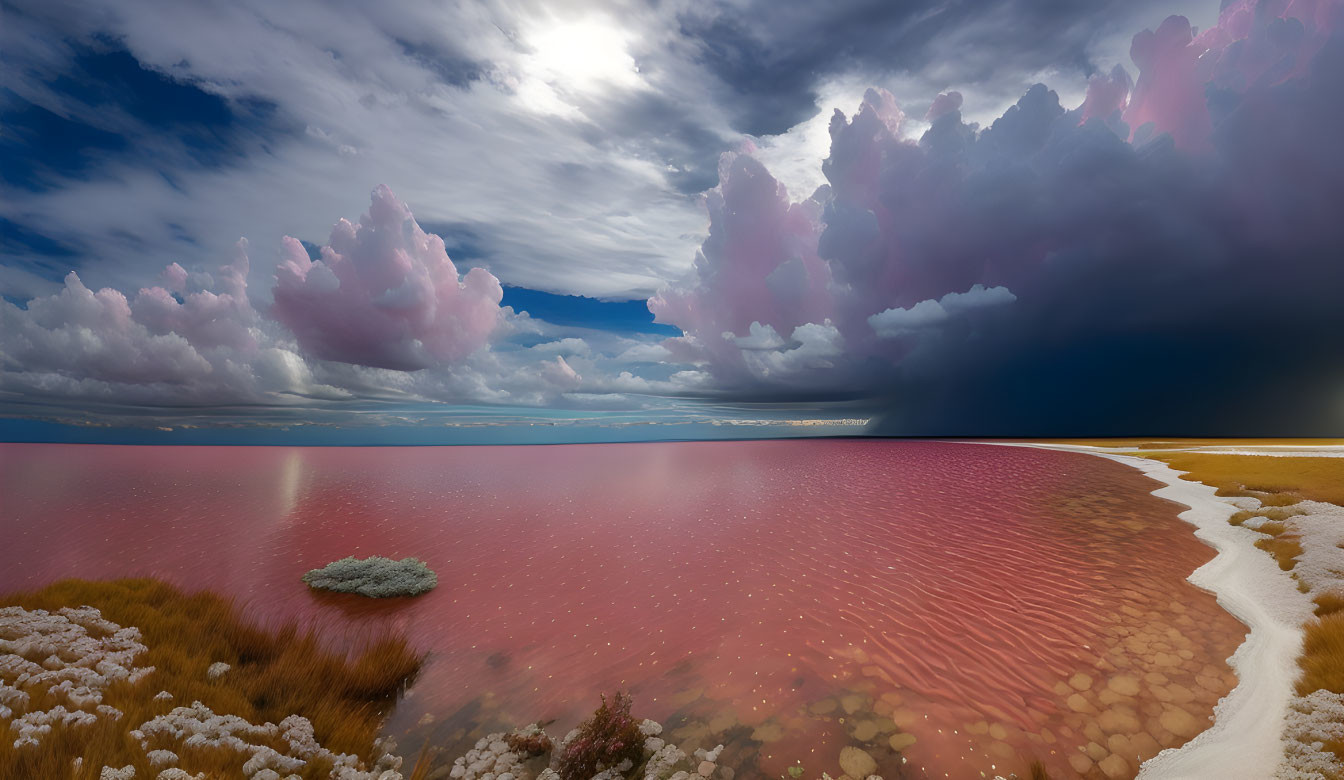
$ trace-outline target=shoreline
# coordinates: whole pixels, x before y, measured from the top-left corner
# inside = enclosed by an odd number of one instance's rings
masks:
[[[1186,580],[1215,596],[1218,604],[1248,627],[1247,637],[1227,661],[1238,678],[1237,686],[1215,705],[1213,724],[1180,748],[1167,749],[1142,764],[1138,778],[1181,778],[1217,780],[1229,777],[1274,777],[1284,758],[1284,728],[1299,671],[1297,660],[1304,638],[1303,624],[1313,616],[1311,597],[1299,591],[1293,577],[1253,545],[1260,534],[1227,522],[1240,508],[1234,500],[1217,496],[1214,487],[1180,478],[1183,473],[1160,461],[1120,454],[1089,446],[1038,443],[968,442],[1040,448],[1093,455],[1124,463],[1163,485],[1150,494],[1189,507],[1178,514],[1179,519],[1195,527],[1195,536],[1216,551],[1215,557],[1191,573]]]

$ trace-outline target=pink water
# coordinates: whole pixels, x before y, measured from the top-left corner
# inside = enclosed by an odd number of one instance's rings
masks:
[[[777,775],[791,762],[836,776],[841,746],[860,745],[878,761],[883,777],[976,776],[1023,769],[1031,757],[1058,771],[1100,772],[1098,750],[1136,761],[1186,738],[1168,710],[1176,706],[1201,723],[1233,680],[1223,661],[1244,635],[1241,626],[1183,579],[1212,555],[1176,517],[1178,507],[1146,494],[1157,485],[1122,465],[1084,455],[975,445],[848,440],[440,448],[251,448],[0,445],[0,593],[37,588],[58,578],[151,576],[239,596],[261,622],[300,617],[355,635],[394,627],[431,654],[431,661],[387,727],[407,739],[458,747],[491,726],[554,719],[561,734],[594,707],[599,693],[625,687],[634,693],[637,715],[663,720],[681,744],[728,742],[740,776]],[[423,558],[439,575],[438,589],[415,600],[381,601],[313,594],[299,581],[302,573],[339,557],[376,555]],[[1139,680],[1141,692],[1107,693],[1116,676]],[[898,754],[889,743],[893,734],[911,734],[917,742]]]

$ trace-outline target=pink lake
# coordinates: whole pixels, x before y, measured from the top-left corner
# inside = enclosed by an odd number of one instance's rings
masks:
[[[1103,759],[1132,772],[1148,754],[1185,742],[1235,681],[1225,663],[1245,629],[1184,578],[1213,555],[1176,516],[1180,507],[1147,494],[1158,485],[1121,464],[1081,454],[967,444],[870,440],[794,440],[491,447],[361,448],[136,447],[0,444],[0,594],[37,588],[59,578],[148,576],[236,596],[261,623],[301,618],[354,641],[388,629],[405,632],[430,660],[387,726],[410,753],[424,740],[457,750],[488,729],[554,719],[552,733],[563,734],[596,705],[600,692],[631,690],[637,715],[662,720],[678,745],[729,745],[723,762],[741,777],[777,777],[790,763],[838,777],[841,747],[860,746],[876,760],[882,777],[976,777],[1023,770],[1033,758],[1060,775],[1101,777]],[[416,600],[371,601],[311,593],[299,577],[336,558],[373,555],[422,557],[439,575],[438,589]]]

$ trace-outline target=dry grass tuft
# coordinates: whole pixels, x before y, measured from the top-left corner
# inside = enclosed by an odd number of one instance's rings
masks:
[[[1305,695],[1320,689],[1325,689],[1335,693],[1344,693],[1344,613],[1333,613],[1306,625],[1303,655],[1299,660],[1302,672],[1296,687],[1299,695]]]
[[[1344,593],[1335,591],[1322,594],[1318,596],[1313,600],[1316,605],[1314,612],[1317,617],[1323,617],[1344,611]]]
[[[401,637],[378,640],[349,658],[324,648],[315,634],[290,626],[271,633],[245,623],[230,601],[210,593],[187,594],[151,578],[102,582],[65,580],[37,591],[0,597],[0,605],[49,610],[86,605],[97,607],[108,621],[140,628],[147,651],[136,659],[138,666],[154,666],[156,670],[137,686],[119,682],[106,689],[104,702],[126,713],[119,722],[104,717],[92,726],[53,730],[37,747],[13,748],[12,739],[0,740],[0,774],[14,777],[96,779],[101,766],[134,766],[138,777],[156,777],[140,745],[126,732],[157,716],[198,699],[217,713],[237,715],[257,724],[279,721],[294,713],[310,719],[319,743],[337,753],[352,753],[370,761],[381,724],[398,694],[417,672],[422,660]],[[182,769],[220,777],[238,776],[241,763],[233,754],[202,749],[182,751]],[[299,774],[305,778],[325,777],[330,768],[311,761]],[[212,663],[221,661],[233,667],[218,680],[208,680],[206,670]],[[29,709],[44,709],[55,703],[36,696]],[[152,698],[163,689],[173,694],[173,701],[159,701]],[[82,755],[82,771],[72,774],[71,761]]]
[[[1303,554],[1303,549],[1298,538],[1290,535],[1276,535],[1255,541],[1256,547],[1270,553],[1276,560],[1280,569],[1284,571],[1291,571],[1296,563],[1296,558]]]
[[[1238,526],[1253,518],[1262,517],[1280,523],[1292,517],[1304,514],[1301,509],[1293,506],[1265,506],[1256,510],[1242,510],[1235,513],[1229,518],[1229,523]]]

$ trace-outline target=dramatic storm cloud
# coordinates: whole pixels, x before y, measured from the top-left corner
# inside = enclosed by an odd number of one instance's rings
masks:
[[[1065,7],[1053,2],[764,4],[760,2],[401,4],[94,2],[6,3],[0,53],[7,74],[0,139],[0,415],[89,419],[132,413],[167,422],[178,409],[248,420],[278,410],[340,423],[392,409],[486,405],[655,416],[792,414],[874,418],[871,431],[909,434],[1322,433],[1344,431],[1344,147],[1344,12],[1340,0],[1109,2]]]
[[[904,433],[1118,432],[1151,428],[1178,432],[1339,430],[1344,412],[1344,225],[1337,217],[1344,193],[1344,152],[1336,137],[1344,121],[1344,40],[1340,36],[1340,3],[1244,3],[1227,6],[1217,26],[1196,35],[1186,20],[1175,16],[1132,40],[1137,80],[1120,69],[1091,78],[1083,105],[1068,111],[1050,88],[1036,84],[986,129],[963,121],[961,94],[939,94],[926,114],[930,125],[915,142],[901,137],[906,117],[888,92],[870,89],[852,118],[835,111],[823,188],[797,201],[747,149],[723,156],[720,184],[707,197],[711,228],[690,278],[650,299],[650,310],[686,333],[665,345],[684,359],[706,362],[723,392],[759,397],[851,397],[856,393],[880,398],[878,432]]]

